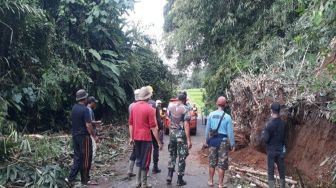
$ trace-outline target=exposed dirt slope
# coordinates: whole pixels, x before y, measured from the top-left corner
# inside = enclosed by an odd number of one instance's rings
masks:
[[[298,115],[295,117],[291,117],[289,141],[289,151],[285,162],[288,164],[290,173],[297,174],[296,169],[303,174],[306,181],[313,183],[315,185],[319,183],[326,185],[331,182],[333,169],[336,169],[336,125],[331,123],[323,118],[320,117],[320,113],[316,106],[308,106],[301,105],[297,107],[298,109]]]
[[[316,186],[320,184],[324,186],[331,186],[332,174],[336,166],[336,125],[331,123],[327,120],[322,112],[325,106],[325,102],[316,96],[310,101],[306,101],[290,102],[289,96],[293,93],[290,86],[282,84],[281,81],[271,80],[266,75],[262,75],[257,77],[249,76],[243,76],[235,80],[231,85],[232,103],[232,114],[235,121],[236,139],[240,148],[245,148],[241,151],[233,154],[232,158],[249,165],[255,165],[262,168],[262,163],[266,164],[266,159],[264,155],[259,155],[250,149],[262,152],[266,152],[260,138],[261,132],[270,116],[270,106],[273,101],[278,101],[284,106],[281,114],[282,119],[288,121],[289,133],[289,140],[288,152],[286,160],[288,172],[288,175],[292,175],[297,176],[298,172],[308,184]]]

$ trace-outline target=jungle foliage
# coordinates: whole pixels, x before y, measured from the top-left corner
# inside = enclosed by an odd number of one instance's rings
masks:
[[[157,53],[153,51],[148,40],[144,40],[145,35],[135,27],[126,26],[127,22],[125,16],[133,8],[134,0],[0,0],[0,104],[0,130],[6,130],[8,125],[15,125],[18,130],[23,131],[59,130],[69,127],[69,116],[75,93],[79,88],[84,88],[92,95],[97,97],[99,101],[98,114],[99,118],[103,117],[110,120],[119,120],[126,116],[128,104],[133,101],[133,90],[145,84],[151,84],[155,90],[155,98],[168,99],[172,93],[171,86],[174,81],[174,77],[160,59]]]
[[[330,99],[335,99],[336,84],[335,63],[325,64],[324,58],[336,48],[333,39],[336,35],[336,0],[268,0],[264,1],[198,0],[169,0],[165,8],[165,21],[166,45],[165,50],[168,57],[177,55],[178,65],[181,69],[193,65],[206,65],[206,74],[203,85],[206,91],[205,100],[207,106],[211,106],[218,95],[225,95],[231,81],[243,73],[258,75],[265,74],[287,81],[296,92],[295,100],[301,100],[311,93],[317,93]],[[335,102],[330,102],[327,107],[334,112],[330,119],[336,121]]]

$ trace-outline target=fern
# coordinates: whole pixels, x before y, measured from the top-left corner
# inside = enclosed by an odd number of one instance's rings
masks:
[[[42,9],[38,8],[31,3],[19,0],[2,0],[0,3],[0,12],[5,13],[5,11],[9,11],[13,13],[14,14],[18,14],[20,17],[20,14],[32,14],[37,16],[41,16],[41,17],[45,16],[45,12]]]

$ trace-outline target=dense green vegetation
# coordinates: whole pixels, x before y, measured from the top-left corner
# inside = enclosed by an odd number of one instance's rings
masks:
[[[134,27],[126,24],[125,16],[134,6],[134,0],[46,0],[0,0],[0,90],[0,130],[9,130],[7,126],[12,125],[22,131],[57,130],[69,128],[69,113],[74,102],[74,94],[79,88],[84,88],[92,95],[96,96],[100,102],[97,113],[99,117],[108,120],[117,120],[125,117],[128,104],[133,101],[133,89],[149,84],[153,86],[156,98],[169,99],[172,93],[172,85],[174,78],[157,54],[152,50],[150,38]]]
[[[44,138],[32,138],[23,134],[32,132],[68,130],[70,126],[69,118],[72,105],[75,103],[75,94],[78,89],[84,88],[99,100],[99,104],[96,115],[106,121],[124,121],[127,114],[127,107],[133,100],[133,90],[145,85],[151,85],[154,89],[154,97],[167,100],[172,96],[175,79],[151,46],[151,39],[134,26],[128,24],[124,17],[133,9],[134,0],[0,0],[0,146],[0,186],[53,187],[68,187],[63,179],[67,176],[71,162],[71,151],[70,138],[52,137],[44,134]],[[107,143],[101,148],[101,152],[106,152],[107,161],[112,161],[117,150]],[[113,135],[123,132],[108,132],[107,139],[114,139]],[[119,138],[112,143],[124,142]]]
[[[169,57],[177,54],[178,66],[183,69],[191,65],[196,66],[205,66],[204,87],[206,91],[205,99],[208,104],[220,95],[225,95],[231,81],[243,73],[252,74],[265,74],[283,80],[292,86],[292,89],[296,90],[296,99],[299,100],[312,93],[319,93],[335,99],[336,83],[335,64],[321,66],[324,58],[333,48],[332,40],[336,35],[336,0],[297,0],[289,1],[285,0],[247,1],[216,0],[212,1],[204,0],[170,0],[165,8],[166,55]],[[335,102],[328,103],[328,109],[332,111],[336,121]],[[318,71],[324,72],[317,76]]]

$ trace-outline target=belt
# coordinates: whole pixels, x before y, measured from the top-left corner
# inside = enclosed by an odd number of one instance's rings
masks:
[[[181,127],[173,126],[175,127],[170,126],[170,129],[176,129],[185,130]]]
[[[171,124],[170,127],[172,129],[183,129],[183,125],[181,126],[182,125]]]

